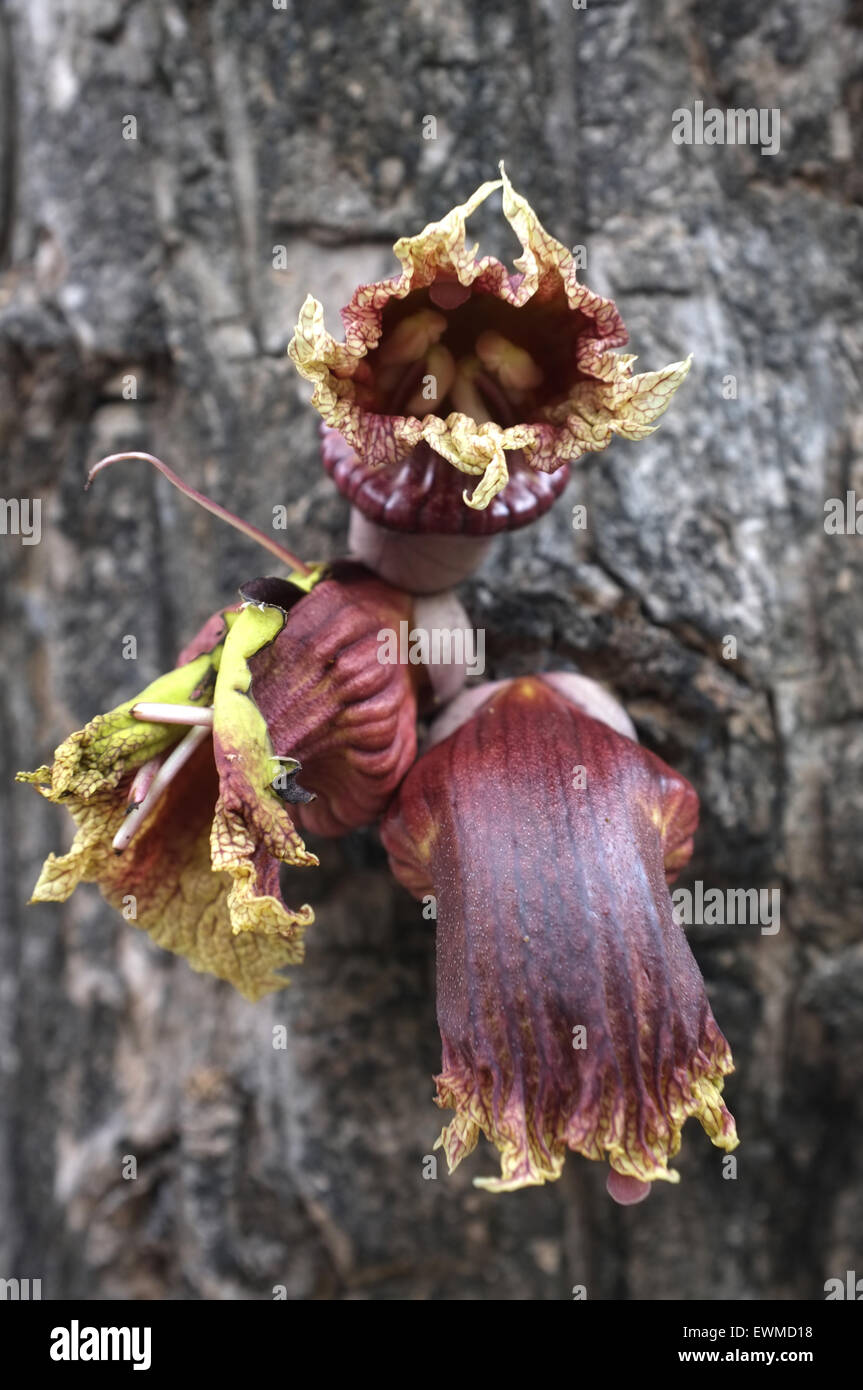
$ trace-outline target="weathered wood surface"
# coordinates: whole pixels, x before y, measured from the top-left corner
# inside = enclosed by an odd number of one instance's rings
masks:
[[[44,1297],[269,1299],[279,1283],[295,1298],[561,1299],[584,1283],[591,1298],[822,1298],[824,1279],[861,1266],[863,1076],[861,538],[824,533],[824,499],[863,487],[861,403],[860,5],[749,0],[690,8],[679,1],[446,3],[183,4],[154,0],[6,0],[0,12],[0,444],[3,496],[42,498],[42,542],[3,536],[3,760],[7,768],[38,765],[69,730],[145,685],[207,616],[266,563],[254,547],[190,506],[142,464],[126,464],[82,494],[85,466],[110,449],[149,447],[233,510],[266,527],[277,503],[290,508],[289,539],[310,558],[338,552],[347,512],[317,464],[316,420],[284,351],[307,289],[335,312],[356,283],[388,271],[393,237],[417,230],[494,174],[499,157],[555,235],[588,248],[587,283],[616,297],[645,370],[695,351],[695,368],[654,438],[638,446],[621,442],[580,471],[562,503],[534,529],[502,543],[463,597],[486,633],[491,676],[568,664],[607,681],[626,701],[645,742],[692,779],[704,802],[692,878],[712,886],[781,887],[781,930],[694,928],[692,942],[739,1068],[727,1088],[742,1137],[737,1181],[722,1180],[720,1155],[693,1124],[685,1130],[678,1189],[661,1184],[644,1206],[622,1211],[604,1197],[602,1167],[572,1158],[559,1185],[498,1198],[472,1189],[471,1176],[495,1168],[487,1148],[451,1178],[421,1176],[441,1119],[430,1098],[440,1051],[434,1016],[434,938],[418,907],[390,882],[372,832],[326,848],[319,921],[290,991],[254,1007],[154,948],[84,888],[64,907],[24,907],[42,857],[69,836],[65,816],[2,777],[2,1162],[0,1166],[0,1276],[42,1277]],[[674,145],[671,112],[694,102],[781,109],[781,151]],[[490,211],[476,221],[490,248],[509,252]],[[572,532],[571,504],[588,504],[589,530]],[[273,1050],[272,1027],[288,1026],[288,1049]],[[123,660],[124,635],[137,636],[138,661]],[[121,1178],[125,1154],[137,1156],[137,1180]],[[724,636],[738,638],[737,661],[722,658]],[[288,270],[273,270],[275,245],[287,247]],[[122,399],[128,373],[139,380],[138,400]],[[437,140],[421,138],[427,114],[437,117]],[[125,116],[136,116],[137,140],[122,138]]]

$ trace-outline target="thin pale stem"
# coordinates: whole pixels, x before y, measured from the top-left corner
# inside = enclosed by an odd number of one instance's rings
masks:
[[[157,771],[142,802],[129,811],[120,829],[115,836],[111,846],[117,854],[125,850],[145,820],[166,791],[172,780],[189,760],[203,741],[210,736],[211,731],[203,727],[195,727],[188,732]]]
[[[150,789],[159,769],[164,763],[169,755],[167,751],[157,755],[139,768],[131,785],[127,801],[127,805],[129,813],[142,803]]]
[[[105,468],[113,463],[127,459],[139,459],[150,463],[156,468],[180,491],[208,511],[258,543],[292,569],[303,575],[308,575],[308,567],[274,539],[252,524],[242,520],[186,483],[161,460],[147,452],[131,451],[108,456],[100,460],[90,469],[85,489],[89,488],[96,475]]]
[[[200,706],[154,702],[138,702],[130,711],[133,717],[146,722],[198,726],[211,728],[213,724],[213,710],[211,706]]]

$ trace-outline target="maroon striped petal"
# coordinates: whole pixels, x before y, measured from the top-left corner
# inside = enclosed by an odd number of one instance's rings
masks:
[[[568,1149],[609,1162],[614,1173],[641,1183],[679,1178],[668,1162],[678,1153],[683,1122],[695,1114],[716,1145],[729,1150],[738,1143],[733,1120],[720,1099],[724,1076],[732,1070],[730,1051],[713,1018],[699,971],[681,928],[674,921],[666,879],[687,857],[697,819],[697,797],[688,783],[652,754],[576,706],[541,677],[504,682],[463,724],[424,754],[408,775],[381,827],[395,875],[418,897],[432,892],[437,899],[438,1016],[443,1042],[443,1066],[437,1081],[438,1104],[456,1111],[440,1138],[452,1171],[484,1134],[500,1152],[501,1177],[476,1181],[497,1192],[557,1179]],[[623,1183],[629,1196],[643,1190]]]
[[[383,583],[359,565],[341,562],[290,610],[282,630],[273,643],[251,658],[252,697],[265,719],[275,753],[297,759],[303,765],[297,780],[316,799],[292,806],[292,813],[304,830],[335,836],[378,819],[416,754],[416,690],[418,667],[381,662],[378,634],[383,628],[398,631],[399,623],[410,618],[413,601],[408,595]],[[245,585],[244,594],[278,604],[275,588],[284,581],[267,579],[268,593]]]

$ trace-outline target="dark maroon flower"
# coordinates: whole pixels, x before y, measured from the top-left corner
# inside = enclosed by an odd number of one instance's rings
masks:
[[[452,1171],[484,1134],[500,1150],[501,1177],[476,1180],[493,1191],[509,1190],[558,1178],[568,1148],[611,1165],[609,1192],[622,1202],[640,1199],[653,1179],[679,1180],[669,1161],[678,1152],[684,1120],[695,1114],[715,1144],[729,1150],[737,1144],[734,1122],[721,1100],[723,1077],[733,1069],[728,1045],[715,1023],[696,963],[673,913],[667,885],[690,855],[698,802],[691,785],[627,735],[628,720],[608,696],[578,677],[550,676],[519,679],[464,693],[440,718],[436,743],[412,767],[383,823],[382,834],[394,873],[417,897],[433,894],[437,903],[438,1015],[443,1041],[443,1067],[437,1079],[437,1103],[456,1112],[440,1137]]]

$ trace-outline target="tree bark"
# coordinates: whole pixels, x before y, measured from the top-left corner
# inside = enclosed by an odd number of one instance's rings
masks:
[[[41,542],[0,535],[4,576],[0,812],[3,883],[0,1157],[0,1275],[43,1279],[43,1297],[267,1299],[282,1285],[290,1298],[567,1299],[577,1283],[596,1299],[821,1299],[825,1280],[861,1267],[863,1041],[863,869],[862,540],[825,531],[824,501],[863,488],[861,407],[860,4],[685,5],[679,0],[591,0],[583,11],[547,0],[241,6],[160,0],[6,0],[0,11],[0,445],[3,497],[41,500]],[[69,843],[69,819],[9,777],[46,759],[65,735],[169,669],[181,644],[268,561],[252,544],[195,508],[140,462],[119,465],[83,495],[86,467],[108,451],[148,448],[233,511],[269,530],[275,505],[288,507],[287,545],[314,559],[343,548],[348,512],[318,463],[317,419],[284,352],[306,292],[324,300],[330,325],[356,284],[395,270],[390,243],[439,217],[495,172],[499,158],[553,235],[586,249],[585,281],[618,301],[643,371],[695,352],[694,368],[655,435],[578,465],[566,496],[537,526],[499,542],[461,598],[487,636],[487,678],[564,667],[604,680],[626,704],[644,743],[692,781],[703,801],[690,884],[781,889],[781,929],[694,927],[689,936],[738,1067],[726,1090],[742,1139],[734,1181],[695,1124],[684,1129],[680,1187],[659,1184],[643,1206],[620,1210],[604,1196],[605,1167],[570,1155],[560,1183],[506,1197],[476,1191],[470,1179],[497,1166],[485,1145],[452,1176],[422,1176],[442,1119],[431,1100],[438,1062],[432,925],[390,877],[374,830],[326,845],[307,960],[288,990],[255,1006],[154,947],[84,887],[63,906],[25,906],[43,857]],[[673,112],[704,105],[781,111],[781,148],[673,143]],[[475,218],[484,248],[512,255],[491,206]],[[586,504],[588,527],[573,530],[571,507]],[[273,1048],[274,1026],[288,1028],[288,1048]]]

